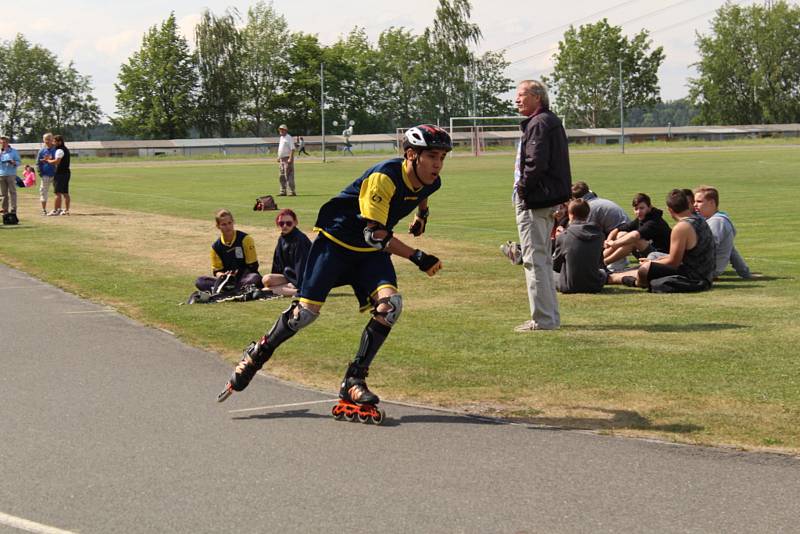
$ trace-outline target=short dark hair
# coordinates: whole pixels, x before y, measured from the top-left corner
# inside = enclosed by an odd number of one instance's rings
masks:
[[[577,219],[586,220],[590,212],[590,207],[589,203],[584,200],[580,198],[578,198],[571,201],[568,206],[568,213]]]
[[[652,206],[651,199],[647,194],[641,193],[637,193],[633,198],[632,202],[632,206],[635,207],[640,203],[644,202],[648,207]]]
[[[674,213],[681,213],[689,210],[690,208],[689,201],[684,190],[682,189],[673,189],[668,194],[666,198],[666,204]]]
[[[581,198],[590,192],[590,189],[587,183],[583,181],[579,181],[572,184],[571,190],[572,198],[578,199]]]

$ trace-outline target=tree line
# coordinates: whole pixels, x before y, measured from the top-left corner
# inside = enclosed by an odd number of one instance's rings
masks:
[[[471,7],[468,0],[440,0],[434,22],[420,36],[395,26],[382,32],[373,46],[363,29],[357,27],[328,47],[321,44],[317,36],[289,30],[286,20],[269,4],[258,2],[243,17],[233,8],[220,15],[206,10],[195,29],[193,52],[187,40],[179,34],[173,14],[145,34],[140,49],[123,65],[116,84],[118,117],[112,120],[116,130],[134,138],[185,137],[193,130],[203,137],[258,136],[274,133],[279,123],[286,123],[294,133],[312,134],[321,130],[321,83],[324,76],[325,112],[330,121],[345,116],[363,132],[384,132],[416,122],[445,122],[453,115],[511,113],[510,103],[499,97],[514,85],[503,73],[508,64],[500,54],[490,52],[478,57],[471,49],[482,36],[479,27],[469,21]]]
[[[205,10],[190,40],[179,34],[174,14],[145,32],[139,49],[121,66],[115,86],[117,111],[110,124],[116,135],[145,139],[159,138],[257,136],[272,135],[280,122],[299,134],[319,134],[321,126],[321,79],[324,74],[326,128],[331,132],[332,121],[344,117],[355,122],[358,132],[386,132],[418,122],[445,123],[453,116],[514,114],[510,100],[504,97],[515,85],[504,73],[509,65],[502,52],[474,53],[483,33],[471,19],[470,0],[439,0],[433,21],[420,35],[400,26],[386,29],[373,44],[358,26],[329,46],[323,45],[316,35],[291,31],[285,18],[262,0],[242,14],[232,8],[219,15]],[[800,8],[781,0],[767,5],[740,6],[729,3],[718,9],[707,34],[697,34],[697,77],[688,79],[688,98],[666,103],[661,100],[657,73],[665,58],[663,47],[654,45],[647,29],[629,37],[606,20],[567,29],[553,57],[553,70],[542,79],[551,86],[553,107],[570,128],[618,126],[620,92],[629,115],[626,125],[800,123]],[[14,41],[0,43],[0,126],[6,134],[20,140],[33,140],[44,130],[65,131],[78,138],[100,122],[101,112],[92,94],[91,79],[79,73],[71,63],[63,67],[52,53],[18,35]]]

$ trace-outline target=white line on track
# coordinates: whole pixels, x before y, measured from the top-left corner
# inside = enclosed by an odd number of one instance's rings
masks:
[[[105,309],[103,310],[95,310],[75,311],[71,311],[63,312],[63,314],[85,314],[108,313],[113,313],[117,310],[111,309]]]
[[[56,528],[31,521],[21,518],[5,514],[0,511],[0,525],[4,525],[21,530],[34,533],[47,534],[74,534],[73,532]]]
[[[321,400],[287,404],[264,406],[252,408],[234,410],[230,410],[229,413],[240,413],[244,412],[265,410],[270,409],[292,407],[316,404],[335,402],[338,402],[338,397],[333,399],[327,399]]]

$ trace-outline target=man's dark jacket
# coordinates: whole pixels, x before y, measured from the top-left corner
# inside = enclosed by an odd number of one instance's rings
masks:
[[[539,108],[532,116],[522,121],[520,127],[522,134],[520,152],[520,179],[517,186],[519,197],[524,200],[528,210],[553,206],[568,201],[571,195],[571,174],[566,133],[559,118],[547,108]]]

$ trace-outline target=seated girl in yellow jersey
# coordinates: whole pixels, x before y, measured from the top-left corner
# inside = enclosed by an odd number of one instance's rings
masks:
[[[248,346],[218,400],[223,401],[235,391],[242,391],[281,344],[317,319],[327,296],[333,287],[350,284],[362,311],[370,309],[372,316],[365,328],[354,358],[347,368],[339,390],[340,403],[333,408],[333,416],[379,423],[383,421],[383,411],[375,407],[380,398],[368,389],[366,380],[371,363],[401,314],[402,302],[390,253],[408,259],[431,277],[443,267],[438,258],[408,246],[393,233],[396,223],[416,210],[416,216],[408,231],[417,237],[424,232],[428,214],[428,197],[441,187],[440,175],[446,155],[453,147],[447,132],[437,126],[421,125],[407,130],[403,141],[404,156],[382,162],[370,168],[320,209],[315,227],[319,234],[312,245],[297,297],[262,338]]]
[[[211,264],[213,276],[199,276],[194,284],[198,290],[213,293],[223,290],[222,284],[228,283],[226,289],[240,291],[250,284],[258,288],[262,288],[262,277],[258,271],[259,264],[253,238],[244,232],[235,229],[233,216],[228,209],[219,209],[215,215],[216,225],[222,235],[212,244],[210,252]]]

